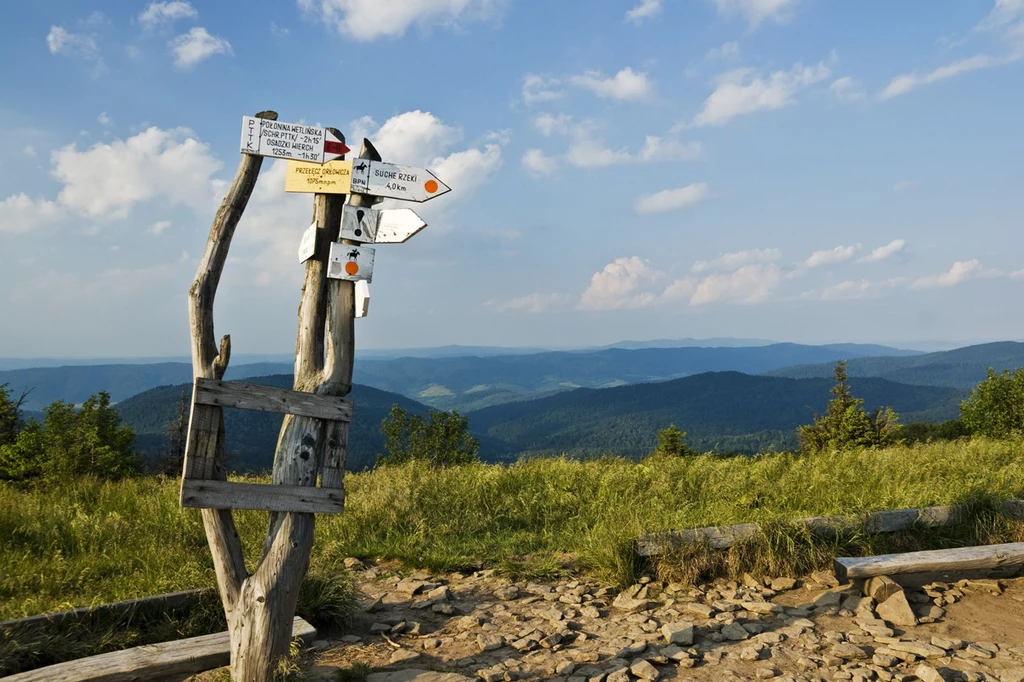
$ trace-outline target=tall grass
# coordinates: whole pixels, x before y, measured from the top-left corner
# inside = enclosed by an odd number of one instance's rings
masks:
[[[953,503],[984,503],[1024,496],[1023,444],[979,440],[810,456],[772,454],[751,458],[655,458],[639,463],[613,458],[584,462],[556,459],[526,461],[508,467],[478,464],[437,470],[413,463],[348,476],[345,514],[319,517],[310,579],[330,586],[341,558],[352,556],[391,559],[437,571],[488,565],[522,576],[552,575],[569,566],[592,571],[612,583],[633,580],[637,567],[632,541],[644,532],[751,521],[768,522],[801,517]],[[214,584],[214,574],[198,512],[178,508],[176,480],[144,478],[114,483],[80,481],[59,489],[22,489],[0,485],[0,619]],[[235,515],[251,564],[257,557],[265,528],[266,514],[246,511]],[[777,543],[776,554],[785,554],[789,541]]]

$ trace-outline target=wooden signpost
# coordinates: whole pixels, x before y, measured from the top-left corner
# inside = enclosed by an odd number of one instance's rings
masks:
[[[240,162],[236,176],[215,217],[189,297],[194,387],[180,498],[181,506],[200,508],[228,624],[232,681],[237,682],[270,682],[278,659],[288,654],[299,588],[309,565],[315,514],[344,511],[343,477],[349,425],[354,407],[345,397],[351,389],[354,352],[354,318],[367,313],[375,249],[366,243],[398,243],[426,226],[419,218],[370,208],[382,196],[424,201],[451,190],[427,170],[385,164],[367,139],[355,163],[337,158],[349,151],[339,130],[276,122],[277,114],[269,110],[243,119]],[[286,191],[313,192],[313,223],[305,232],[297,255],[306,268],[299,313],[293,391],[222,380],[230,358],[230,336],[224,336],[217,345],[213,322],[213,303],[233,234],[253,190],[264,156],[290,159],[298,170],[319,164],[319,172],[297,171],[286,183]],[[228,481],[224,464],[224,407],[284,413],[270,485]],[[268,510],[269,522],[261,557],[251,573],[246,564],[231,509]],[[342,239],[342,219],[349,190],[348,208],[365,211],[377,238]],[[369,188],[384,190],[374,197]]]

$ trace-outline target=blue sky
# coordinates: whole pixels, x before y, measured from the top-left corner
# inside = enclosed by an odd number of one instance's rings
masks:
[[[0,263],[0,356],[100,356],[188,354],[186,296],[218,202],[237,165],[240,118],[270,107],[286,121],[339,127],[354,147],[368,135],[389,162],[429,166],[454,191],[416,208],[430,226],[406,244],[379,246],[368,317],[357,321],[357,344],[365,348],[466,344],[574,346],[647,338],[737,336],[808,342],[1018,339],[1024,336],[1018,303],[1024,293],[1024,0],[947,0],[832,2],[825,0],[652,0],[543,3],[511,0],[309,0],[242,3],[73,1],[12,5],[0,30],[5,79],[0,110]],[[230,333],[237,353],[287,352],[293,345],[302,271],[294,253],[311,214],[312,196],[283,193],[283,163],[268,160],[232,246],[216,309],[217,332]]]

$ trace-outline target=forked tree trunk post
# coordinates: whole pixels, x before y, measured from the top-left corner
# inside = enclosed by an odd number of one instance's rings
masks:
[[[245,565],[242,547],[230,510],[202,509],[202,517],[215,568],[231,640],[231,677],[234,682],[270,682],[278,660],[288,653],[299,589],[309,565],[314,533],[313,513],[271,512],[261,560],[250,575]],[[354,356],[354,283],[326,277],[330,243],[338,239],[345,195],[314,195],[314,220],[318,228],[315,255],[306,262],[296,348],[294,390],[342,397],[350,391]],[[221,380],[230,355],[230,337],[223,337],[218,352],[213,327],[213,301],[233,233],[254,187],[262,162],[262,156],[243,155],[234,181],[217,214],[189,297],[194,377]],[[318,470],[325,482],[337,487],[343,472],[348,424],[288,414],[282,424],[274,460],[273,484],[316,486]],[[225,480],[223,417],[221,413],[212,479]],[[366,140],[361,157],[380,158]],[[268,111],[256,116],[276,121],[277,113]]]

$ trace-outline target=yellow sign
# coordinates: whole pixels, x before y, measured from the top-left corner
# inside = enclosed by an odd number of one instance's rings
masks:
[[[287,160],[287,166],[285,184],[285,192],[292,192],[346,194],[350,193],[352,164],[352,160],[336,160],[321,164],[292,160]]]

